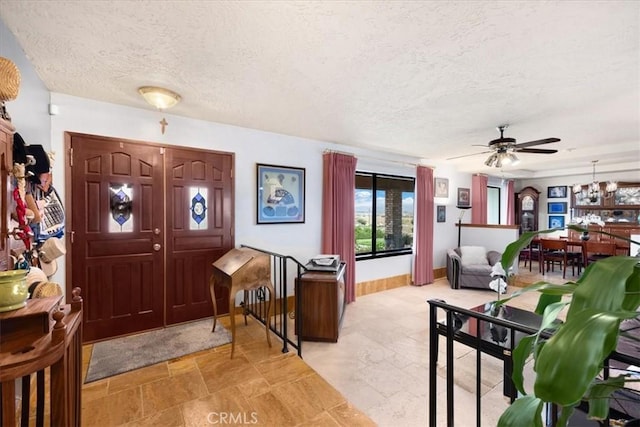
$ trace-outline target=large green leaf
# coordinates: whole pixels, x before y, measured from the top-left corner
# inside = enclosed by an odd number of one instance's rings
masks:
[[[588,267],[584,272],[574,293],[570,307],[567,314],[567,320],[588,308],[596,309],[600,311],[617,311],[622,309],[628,281],[632,275],[639,261],[639,258],[615,256],[599,260]],[[634,308],[625,304],[625,308],[629,310]],[[636,281],[630,284],[638,286],[636,277]]]
[[[517,399],[513,404],[509,406],[501,416],[498,422],[498,427],[542,427],[542,418],[541,413],[544,401],[534,396],[524,396]]]
[[[567,302],[558,302],[548,305],[545,309],[543,313],[542,321],[539,330],[538,335],[545,330],[551,329],[555,329],[561,325],[557,320],[559,313],[569,304],[568,300]]]
[[[524,386],[524,367],[533,349],[534,343],[537,337],[536,335],[530,335],[521,338],[517,345],[512,352],[512,373],[511,378],[516,388],[520,394],[525,395],[527,394]]]
[[[632,311],[637,310],[640,305],[640,264],[636,264],[631,274],[628,278],[626,284],[626,293],[622,308],[628,311]]]
[[[537,314],[542,315],[547,307],[552,304],[554,304],[561,301],[562,295],[554,294],[547,294],[543,293],[539,298],[537,305],[534,311]]]
[[[593,419],[602,420],[608,418],[609,408],[609,398],[613,392],[623,387],[625,382],[625,376],[617,376],[615,377],[611,377],[605,380],[601,380],[592,385],[585,397],[588,401],[589,407],[589,418]]]
[[[536,374],[536,380],[534,386],[534,394],[547,402],[553,402],[563,406],[573,405],[581,399],[600,370],[604,359],[615,349],[618,337],[620,320],[637,316],[636,312],[603,312],[599,309],[587,308],[566,321],[546,343],[537,355],[535,364]]]

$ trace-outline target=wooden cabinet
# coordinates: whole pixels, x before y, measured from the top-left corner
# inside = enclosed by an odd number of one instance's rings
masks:
[[[539,191],[532,187],[526,187],[517,194],[516,211],[516,220],[520,228],[520,233],[531,231],[537,231],[538,229]]]
[[[297,313],[300,318],[296,318],[296,330],[303,340],[337,342],[346,303],[346,294],[344,278],[346,264],[342,263],[336,273],[308,271],[296,279],[295,290],[300,305]]]
[[[613,227],[622,226],[626,228],[630,226],[636,227],[640,226],[640,183],[634,182],[629,182],[625,183],[618,183],[618,187],[614,194],[606,195],[605,191],[606,187],[606,183],[599,183],[600,189],[599,193],[594,194],[590,194],[587,186],[583,186],[581,191],[572,194],[571,200],[574,211],[574,218],[587,217],[590,215],[597,216],[609,226]]]
[[[9,270],[9,247],[8,242],[9,234],[11,196],[11,178],[10,173],[13,167],[12,153],[13,151],[13,135],[15,131],[14,127],[10,123],[0,118],[0,209],[1,213],[0,222],[0,271]]]

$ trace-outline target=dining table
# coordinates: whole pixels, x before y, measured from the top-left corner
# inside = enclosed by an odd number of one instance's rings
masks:
[[[542,237],[538,236],[534,237],[528,247],[529,254],[529,258],[531,261],[534,248],[540,248],[540,241],[542,238],[550,240],[559,240],[566,241],[568,246],[583,254],[581,267],[583,268],[587,266],[586,251],[585,249],[586,241],[577,236],[570,235],[566,236],[548,236]],[[611,241],[616,244],[616,255],[629,255],[629,246],[628,242],[620,241],[616,239],[610,240],[603,240],[602,241]],[[544,273],[542,265],[540,263],[540,258],[538,258],[539,266],[539,272]]]

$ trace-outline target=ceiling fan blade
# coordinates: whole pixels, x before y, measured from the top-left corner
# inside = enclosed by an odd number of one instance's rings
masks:
[[[544,139],[536,140],[517,144],[514,145],[515,148],[523,148],[528,147],[545,144],[557,142],[561,141],[560,140],[559,138],[548,138]]]
[[[486,151],[477,153],[469,154],[458,156],[448,158],[445,160],[451,160],[456,159],[473,156],[478,155],[485,154],[493,152],[493,150],[488,150],[490,151]]]
[[[559,152],[557,151],[559,150],[546,149],[526,148],[515,148],[514,150],[515,152],[524,153],[528,153],[547,154],[551,154]]]

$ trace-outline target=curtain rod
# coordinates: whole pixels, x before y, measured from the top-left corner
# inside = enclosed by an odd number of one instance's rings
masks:
[[[374,157],[373,156],[359,155],[352,153],[329,149],[325,149],[322,153],[334,153],[352,156],[358,158],[387,162],[391,163],[395,163],[407,166],[412,166],[416,167],[419,166],[423,166],[434,170],[435,166],[420,164],[411,162],[395,160],[385,159]]]

